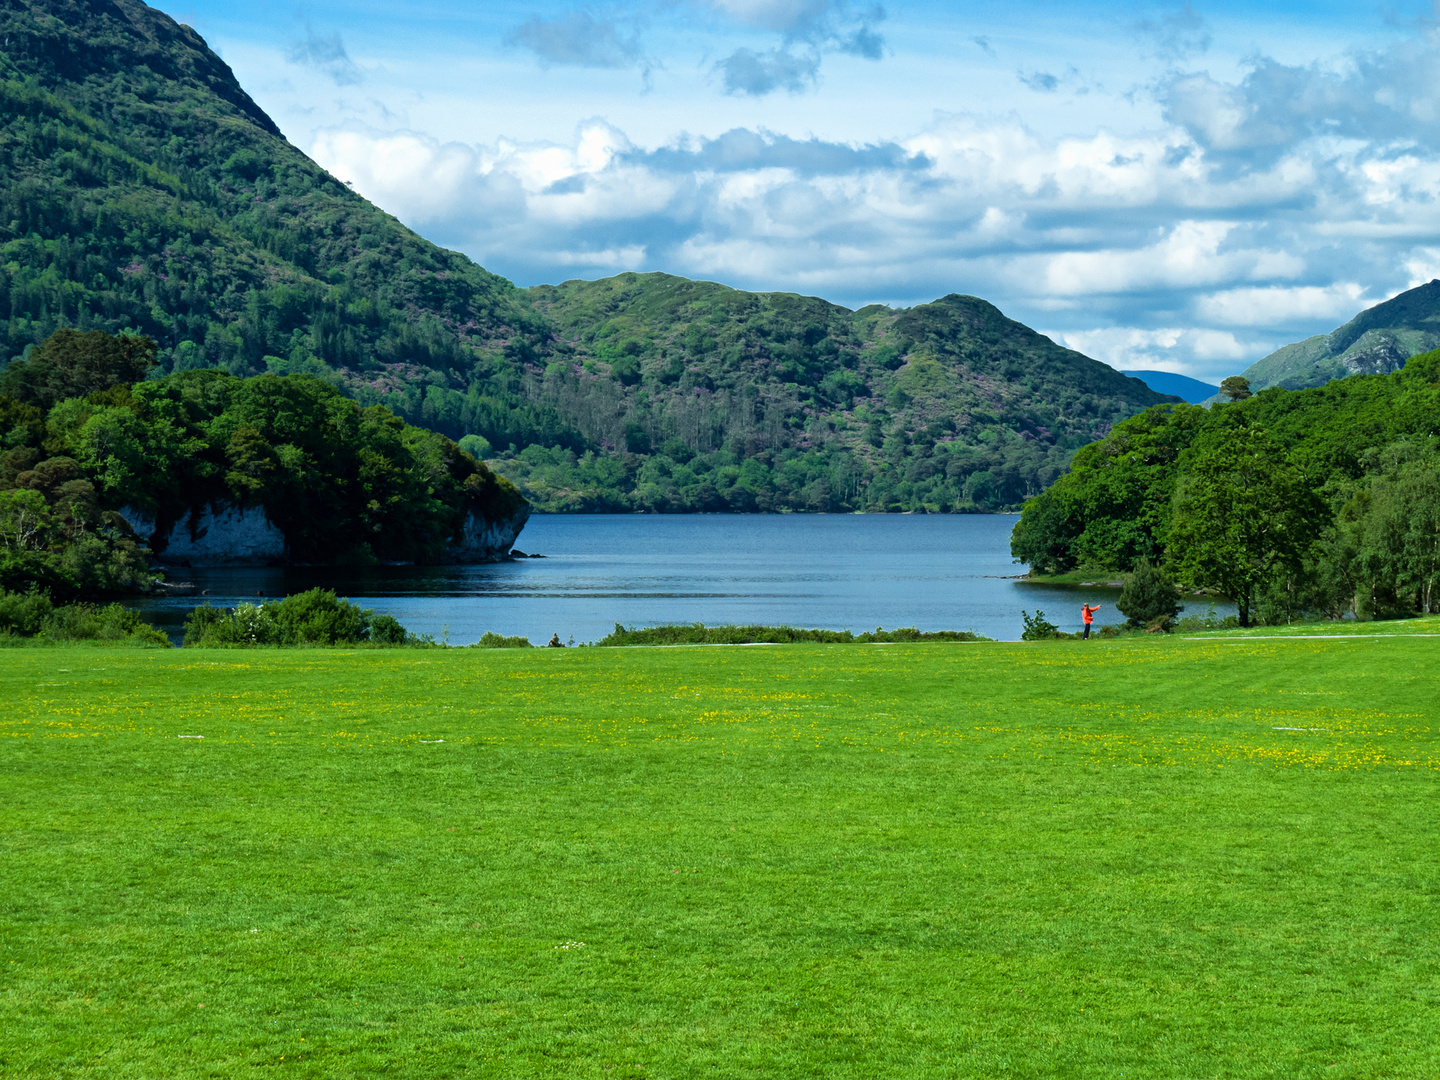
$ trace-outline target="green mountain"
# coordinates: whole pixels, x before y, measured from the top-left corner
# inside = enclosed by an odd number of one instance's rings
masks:
[[[365,405],[384,404],[406,419],[461,440],[514,480],[540,510],[997,509],[1014,507],[1060,475],[1074,450],[1125,417],[1167,398],[1008,319],[986,302],[958,295],[905,311],[872,306],[856,313],[811,297],[751,293],[652,273],[524,290],[421,238],[338,182],[287,142],[195,32],[135,0],[0,0],[0,358],[20,356],[59,327],[144,333],[159,343],[157,375],[201,368],[314,375]]]
[[[1318,386],[1331,380],[1358,374],[1388,374],[1401,368],[1409,358],[1440,346],[1440,280],[1433,280],[1364,311],[1336,330],[1287,345],[1256,362],[1242,373],[1255,391],[1272,385],[1294,390]]]

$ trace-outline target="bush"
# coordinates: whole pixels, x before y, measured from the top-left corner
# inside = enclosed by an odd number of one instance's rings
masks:
[[[1168,631],[1181,611],[1180,592],[1171,578],[1147,559],[1142,557],[1133,573],[1127,576],[1116,606],[1119,611],[1127,617],[1127,624],[1133,628],[1157,628]]]
[[[49,595],[34,589],[26,593],[6,592],[0,595],[0,634],[4,634],[22,637],[30,637],[40,633],[45,622],[54,609]]]
[[[91,642],[130,645],[169,647],[169,642],[164,633],[146,623],[137,613],[115,602],[103,607],[91,604],[75,604],[56,607],[47,594],[34,590],[26,593],[0,592],[0,639],[27,639],[60,642]]]
[[[943,631],[923,632],[911,627],[887,631],[881,628],[857,635],[847,630],[803,629],[786,626],[731,626],[709,627],[699,623],[686,625],[665,625],[641,629],[627,628],[617,623],[613,632],[594,644],[601,646],[712,644],[867,643],[941,641],[981,641],[987,639],[968,631]]]
[[[186,620],[184,643],[187,647],[344,646],[371,644],[394,646],[426,643],[407,632],[397,620],[387,615],[375,616],[370,609],[363,609],[342,598],[337,598],[333,591],[316,588],[275,602],[258,605],[243,602],[229,612],[206,604],[194,608]]]
[[[1217,614],[1213,602],[1204,616],[1194,615],[1187,615],[1175,624],[1175,629],[1186,632],[1238,628],[1239,623],[1238,617],[1233,615],[1221,618]]]
[[[533,646],[525,636],[503,636],[487,631],[473,647],[492,649],[505,648],[530,648]]]
[[[1026,641],[1047,640],[1060,638],[1064,636],[1056,625],[1046,620],[1042,610],[1037,609],[1033,616],[1022,610],[1023,629],[1021,639]]]
[[[404,645],[410,642],[412,637],[402,624],[392,616],[383,614],[372,617],[370,628],[370,641],[375,644],[392,645]]]

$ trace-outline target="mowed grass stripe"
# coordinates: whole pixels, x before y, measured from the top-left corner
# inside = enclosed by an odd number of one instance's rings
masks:
[[[1422,1076],[1440,1072],[1436,772],[1440,754],[1431,677],[1437,646],[1422,639],[1321,638],[960,645],[430,652],[11,650],[0,673],[0,868],[0,1074],[125,1077],[246,1075],[579,1077]]]

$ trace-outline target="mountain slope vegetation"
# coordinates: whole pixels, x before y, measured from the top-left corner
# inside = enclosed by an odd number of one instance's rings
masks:
[[[1387,374],[1400,369],[1412,357],[1440,347],[1440,280],[1433,280],[1365,310],[1336,330],[1287,345],[1256,362],[1242,373],[1254,391],[1275,385],[1291,390],[1319,386],[1331,380],[1359,374]]]
[[[59,327],[143,334],[158,343],[156,375],[217,368],[236,376],[310,374],[366,405],[384,404],[404,418],[457,439],[514,481],[540,510],[992,510],[1014,507],[1060,475],[1074,450],[1164,396],[1022,326],[975,297],[953,296],[905,311],[873,306],[857,312],[795,294],[755,294],[654,273],[523,289],[420,237],[346,187],[289,144],[195,32],[135,0],[0,0],[0,358],[21,357]]]

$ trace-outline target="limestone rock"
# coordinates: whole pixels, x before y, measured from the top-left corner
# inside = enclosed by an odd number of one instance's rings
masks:
[[[491,523],[478,513],[473,511],[468,515],[461,541],[452,545],[445,556],[445,563],[460,564],[482,563],[500,561],[507,556],[529,517],[530,509],[529,504],[524,504],[512,515]]]
[[[256,507],[243,508],[225,504],[190,511],[162,535],[157,533],[154,520],[130,507],[122,508],[121,513],[140,538],[146,541],[161,564],[193,566],[259,566],[283,563],[286,558],[286,541],[283,533],[268,520],[263,509]]]

